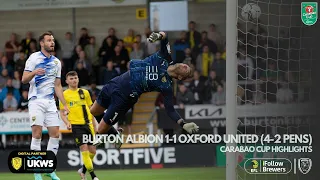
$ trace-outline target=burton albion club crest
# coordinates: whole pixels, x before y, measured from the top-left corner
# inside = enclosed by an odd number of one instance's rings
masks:
[[[312,164],[312,160],[309,158],[300,158],[298,162],[298,167],[300,171],[302,174],[306,174],[311,170]]]
[[[12,166],[15,170],[19,170],[21,168],[22,164],[22,159],[19,157],[14,157],[16,158],[12,158],[11,162]]]
[[[301,5],[301,19],[304,24],[308,26],[314,25],[317,21],[318,17],[318,3],[316,2],[302,2]]]

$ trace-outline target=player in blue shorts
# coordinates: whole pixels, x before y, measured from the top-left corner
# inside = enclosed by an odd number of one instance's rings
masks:
[[[193,76],[192,69],[187,64],[179,63],[174,63],[171,58],[170,46],[167,38],[165,32],[153,33],[149,36],[148,41],[152,42],[161,41],[161,46],[159,51],[152,55],[142,60],[131,60],[129,71],[111,80],[104,86],[90,110],[94,116],[102,115],[107,108],[107,110],[99,124],[98,130],[98,134],[112,134],[116,135],[121,133],[122,130],[118,131],[113,126],[119,119],[124,117],[128,110],[132,108],[142,93],[156,91],[162,93],[164,97],[164,103],[168,116],[190,134],[198,132],[199,128],[194,122],[186,123],[177,112],[174,108],[173,97],[172,79],[184,80]],[[115,147],[120,148],[121,143],[117,143]],[[98,139],[94,145],[99,145],[100,143]]]

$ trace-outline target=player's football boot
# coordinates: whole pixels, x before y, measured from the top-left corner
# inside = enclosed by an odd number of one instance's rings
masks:
[[[51,172],[53,173],[49,173],[45,174],[45,176],[51,177],[52,180],[60,180],[60,178],[54,173],[56,172]]]
[[[115,148],[120,149],[122,145],[122,142],[120,141],[115,143]],[[118,131],[118,135],[121,136],[123,132],[123,130],[120,126],[117,130]],[[120,139],[121,139],[121,138],[120,137]]]
[[[101,136],[97,138],[93,144],[93,146],[97,146],[96,147],[102,144],[103,142],[103,137]],[[115,148],[120,149],[122,145],[122,142],[120,141],[115,143]],[[123,132],[123,129],[119,127],[117,130],[118,132],[118,136],[121,136]]]
[[[35,180],[42,180],[42,178],[41,174],[34,174],[34,176]]]
[[[94,180],[100,180],[96,177],[94,178],[92,179]]]
[[[84,173],[83,172],[83,168],[81,167],[78,171],[79,176],[80,174],[81,180],[86,180],[86,177]]]
[[[102,144],[103,142],[103,137],[102,136],[98,136],[93,143],[93,146],[97,146],[96,147]]]

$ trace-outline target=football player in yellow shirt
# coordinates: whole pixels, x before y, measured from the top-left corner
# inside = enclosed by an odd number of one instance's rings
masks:
[[[96,147],[92,145],[92,141],[94,140],[97,124],[96,120],[90,112],[90,108],[92,104],[93,104],[89,93],[87,89],[78,88],[79,80],[77,72],[71,71],[66,74],[66,83],[68,84],[68,88],[63,93],[70,112],[67,116],[64,112],[60,112],[61,117],[64,122],[69,130],[72,130],[72,133],[75,139],[76,144],[79,146],[84,164],[83,167],[78,170],[82,180],[84,180],[86,171],[90,173],[92,180],[99,180],[96,176],[94,172],[93,161],[96,151]],[[90,140],[84,141],[83,136],[86,135],[92,139]],[[63,106],[60,102],[60,107],[64,108]]]

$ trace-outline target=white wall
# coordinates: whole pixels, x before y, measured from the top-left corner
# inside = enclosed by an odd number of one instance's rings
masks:
[[[52,30],[55,35],[55,38],[59,40],[63,39],[65,32],[72,31],[72,9],[51,9],[49,10],[38,10],[16,11],[0,12],[0,48],[2,49],[6,41],[9,39],[10,33],[16,32],[22,39],[27,31],[33,31],[36,38],[45,31]],[[129,28],[132,28],[138,32],[143,33],[144,28],[147,24],[147,20],[137,20],[135,15],[136,11],[136,8],[143,8],[143,6],[130,6],[126,7],[111,7],[89,8],[80,8],[76,9],[76,28],[78,32],[81,27],[88,27],[90,34],[96,36],[99,44],[100,44],[102,39],[107,35],[107,31],[109,27],[115,27],[117,31],[117,36],[123,38]],[[189,20],[197,21],[199,31],[208,30],[208,26],[210,23],[214,23],[219,26],[222,34],[225,34],[225,3],[199,3],[189,2]],[[178,33],[173,33],[174,35],[178,35]]]

